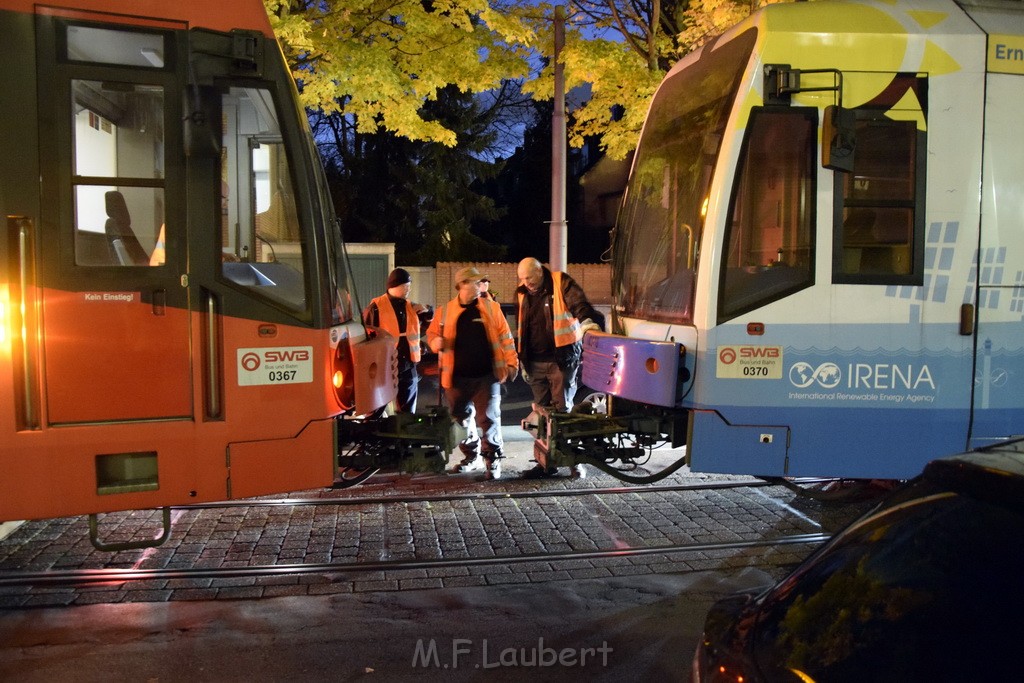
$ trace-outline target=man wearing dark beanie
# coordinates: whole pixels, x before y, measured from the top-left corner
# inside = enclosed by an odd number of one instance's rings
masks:
[[[405,269],[395,268],[389,275],[386,282],[387,292],[373,299],[363,314],[364,325],[382,328],[394,338],[398,355],[398,391],[396,399],[396,407],[399,412],[415,413],[418,394],[418,379],[417,365],[421,357],[420,342],[421,338],[419,313],[426,311],[426,306],[411,303],[408,299],[411,288],[411,276]]]

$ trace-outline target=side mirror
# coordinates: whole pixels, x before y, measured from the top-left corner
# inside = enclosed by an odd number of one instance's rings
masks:
[[[855,124],[855,110],[834,106],[825,107],[822,134],[822,166],[828,169],[843,172],[853,172],[856,145]]]

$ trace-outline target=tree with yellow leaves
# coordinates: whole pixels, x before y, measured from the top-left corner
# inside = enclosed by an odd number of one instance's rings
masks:
[[[341,112],[355,122],[358,132],[390,131],[413,140],[434,141],[449,146],[457,145],[457,134],[436,119],[423,117],[423,105],[436,101],[440,90],[451,86],[464,93],[480,93],[497,88],[507,80],[526,80],[525,89],[541,100],[553,97],[551,71],[553,5],[499,0],[264,0],[273,26],[300,85],[303,104],[326,113]],[[591,100],[573,111],[569,142],[580,146],[586,137],[599,136],[608,155],[622,159],[635,145],[651,96],[670,66],[684,54],[771,0],[570,0],[564,62],[567,88],[588,84]],[[547,67],[530,79],[530,64],[538,54],[548,58]]]
[[[576,0],[572,0],[564,56],[567,89],[589,83],[592,97],[585,105],[574,110],[569,142],[579,147],[587,137],[598,136],[605,151],[611,158],[622,159],[635,147],[648,106],[657,86],[674,63],[712,37],[721,33],[764,5],[791,0]],[[536,97],[551,97],[552,78],[549,69],[529,85]],[[545,5],[545,14],[552,15],[553,9]],[[535,31],[542,35],[541,25],[534,24]]]
[[[299,85],[303,105],[328,113],[342,111],[356,120],[359,132],[390,131],[414,140],[436,141],[452,147],[457,142],[455,133],[436,121],[421,116],[423,104],[437,100],[439,91],[450,86],[471,94],[499,87],[504,79],[524,78],[528,74],[532,30],[517,16],[499,11],[484,0],[264,0],[272,25]]]

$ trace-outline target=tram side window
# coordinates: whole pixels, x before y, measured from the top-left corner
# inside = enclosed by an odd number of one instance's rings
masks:
[[[75,263],[84,266],[158,266],[164,264],[164,92],[162,86],[106,81],[72,80],[72,133],[73,137],[72,178],[75,230]]]
[[[222,99],[223,144],[221,153],[222,259],[222,275],[228,280],[293,311],[305,311],[307,307],[305,267],[305,238],[298,211],[288,148],[285,144],[272,96],[268,91],[258,88],[232,88]]]
[[[784,110],[755,109],[751,114],[731,200],[722,268],[718,320],[722,322],[811,285],[813,281],[815,174],[817,115],[814,109],[788,108]]]
[[[853,173],[836,173],[837,212],[835,219],[833,266],[833,282],[840,283],[885,284],[921,284],[923,219],[923,143],[915,121],[891,120],[880,113],[860,110],[856,124],[856,148]]]

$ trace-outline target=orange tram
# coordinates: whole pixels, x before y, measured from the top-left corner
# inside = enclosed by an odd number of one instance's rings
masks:
[[[384,336],[368,335],[350,299],[343,247],[317,154],[291,77],[260,0],[222,0],[216,3],[145,0],[75,0],[55,7],[23,0],[0,0],[0,69],[5,81],[0,93],[0,301],[0,521],[91,514],[94,544],[97,513],[222,500],[331,485],[338,475],[339,416],[373,413],[395,397],[394,352]]]

